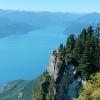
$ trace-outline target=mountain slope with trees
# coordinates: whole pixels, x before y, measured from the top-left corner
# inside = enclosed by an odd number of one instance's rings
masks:
[[[60,45],[57,51],[54,50],[52,54],[51,61],[49,67],[54,67],[54,69],[50,69],[50,73],[48,69],[47,70],[46,72],[45,72],[39,77],[35,80],[31,81],[22,81],[24,80],[13,81],[9,83],[5,86],[3,91],[0,94],[0,100],[70,100],[70,98],[71,95],[69,94],[71,90],[69,91],[70,87],[73,89],[77,90],[77,93],[74,93],[74,96],[71,97],[71,99],[77,98],[79,98],[75,100],[99,100],[100,98],[100,25],[98,24],[96,28],[94,28],[91,26],[90,26],[86,29],[84,28],[81,33],[77,36],[76,36],[72,34],[68,37],[65,45],[61,44]],[[74,82],[78,82],[78,84],[79,85],[73,84],[77,86],[73,87],[72,87],[73,83],[76,83]],[[86,82],[85,87],[84,87],[82,82]]]
[[[90,80],[88,80],[88,82],[85,88],[82,90],[81,91],[80,95],[78,99],[74,99],[77,100],[100,100],[100,73],[96,73],[96,74],[91,76]]]
[[[100,32],[100,27],[98,23],[98,25],[95,29],[91,26],[90,25],[87,29],[83,29],[82,31],[77,37],[72,34],[68,37],[66,44],[66,45],[61,44],[58,49],[58,59],[57,66],[54,67],[57,67],[59,69],[58,74],[55,82],[54,79],[47,71],[46,77],[45,75],[43,80],[40,86],[41,87],[40,90],[42,90],[38,93],[40,94],[36,97],[43,97],[40,99],[32,99],[35,100],[69,100],[67,99],[71,97],[65,97],[67,96],[66,91],[68,91],[68,88],[63,88],[66,87],[65,81],[67,80],[68,75],[71,72],[68,72],[67,77],[65,77],[66,73],[66,69],[68,69],[69,65],[74,65],[75,67],[75,71],[74,78],[70,84],[71,82],[67,82],[68,85],[66,86],[70,86],[70,85],[73,81],[74,80],[78,79],[79,76],[82,80],[80,83],[81,88],[77,88],[79,92],[76,96],[77,97],[79,96],[80,92],[81,90],[82,92],[82,81],[85,80],[87,81],[87,84],[85,89],[92,88],[88,86],[88,84],[90,85],[95,84],[92,82],[96,82],[97,86],[95,88],[96,91],[97,88],[98,92],[94,91],[93,96],[91,96],[90,95],[91,99],[82,99],[85,100],[100,100],[97,98],[100,98],[100,95],[98,95],[99,91],[99,83],[97,83],[100,74],[99,73],[95,76],[91,78],[91,75],[96,75],[94,74],[100,71],[100,36],[99,38]],[[83,93],[85,95],[80,96],[79,99],[79,100],[83,100],[81,99],[80,99],[82,96],[86,97],[87,94],[85,94],[84,93],[85,91],[89,92],[87,90],[83,90]],[[88,81],[90,80],[92,80],[90,84]],[[60,97],[61,93],[63,93],[62,96],[63,97]],[[97,96],[94,97],[94,95],[95,95]],[[93,99],[96,98],[98,99]],[[56,88],[56,92],[55,90]],[[61,90],[62,89],[64,90]],[[33,96],[34,98],[34,95]]]

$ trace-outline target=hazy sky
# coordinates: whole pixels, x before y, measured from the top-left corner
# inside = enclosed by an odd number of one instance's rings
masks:
[[[80,12],[78,13],[87,12],[100,12],[100,0],[0,0],[0,9],[4,9],[17,10],[25,10],[40,11],[53,11],[53,12],[55,11],[60,12],[58,11],[62,12],[60,11],[67,12]]]

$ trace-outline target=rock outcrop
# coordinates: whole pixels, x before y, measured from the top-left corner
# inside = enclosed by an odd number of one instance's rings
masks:
[[[54,79],[55,81],[58,76],[58,72],[59,70],[57,66],[58,59],[57,56],[58,55],[57,51],[54,50],[51,54],[50,57],[50,59],[48,67],[48,71],[49,75],[53,77]]]
[[[59,69],[57,64],[59,61],[58,57],[57,56],[58,52],[57,54],[57,51],[53,51],[53,53],[51,53],[50,62],[49,61],[48,71],[49,75],[54,79],[54,84],[53,82],[54,86],[54,100],[73,100],[73,98],[77,97],[79,93],[79,91],[82,86],[82,83],[84,86],[85,82],[85,81],[82,80],[79,76],[75,77],[76,75],[76,70],[75,66],[71,63],[65,64],[65,66],[63,66],[63,69],[62,74],[61,72],[60,74],[60,70],[62,70],[62,69],[61,69]]]

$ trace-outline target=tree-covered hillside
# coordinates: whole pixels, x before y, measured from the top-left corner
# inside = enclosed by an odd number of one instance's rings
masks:
[[[67,41],[66,46],[61,49],[61,53],[64,49],[65,47],[65,62],[70,63],[72,63],[76,65],[77,67],[77,74],[82,75],[80,76],[84,76],[88,79],[91,74],[97,72],[99,70],[100,66],[100,47],[99,43],[100,43],[99,37],[100,33],[100,28],[98,25],[96,29],[92,29],[94,28],[91,26],[86,29],[83,29],[81,33],[77,36],[79,37],[75,37],[72,33],[68,38]]]
[[[61,64],[65,63],[65,65],[69,63],[71,63],[75,65],[76,67],[77,75],[80,75],[81,77],[85,77],[87,80],[91,74],[95,73],[100,70],[100,28],[99,23],[98,25],[95,29],[91,26],[90,25],[87,29],[83,29],[81,33],[76,37],[75,35],[71,34],[68,38],[66,44],[66,45],[61,44],[58,50],[59,56],[59,61],[62,62]]]
[[[36,80],[17,80],[9,82],[4,86],[2,91],[0,91],[0,100],[31,100],[32,98],[32,92],[34,87],[35,87],[36,82],[37,78]]]
[[[95,74],[97,75],[92,75],[90,79],[89,81],[88,79],[88,82],[86,86],[81,92],[79,98],[75,100],[100,100],[100,72],[98,73]]]
[[[67,86],[69,86],[80,77],[82,81],[83,80],[85,80],[88,82],[87,83],[84,89],[82,86],[82,83],[78,84],[82,87],[80,88],[75,88],[78,92],[76,96],[75,97],[79,98],[76,100],[100,100],[100,56],[100,28],[99,23],[98,25],[95,29],[91,26],[86,29],[83,29],[81,33],[77,36],[70,34],[70,35],[67,40],[65,45],[61,44],[60,45],[57,52],[55,51],[53,51],[54,60],[52,60],[53,64],[51,64],[51,68],[52,67],[54,63],[54,72],[58,70],[56,79],[54,74],[54,76],[52,76],[50,75],[48,71],[48,70],[41,75],[36,80],[32,81],[27,81],[21,80],[13,81],[9,83],[5,86],[3,90],[0,94],[0,100],[69,100],[67,96],[68,88]],[[73,69],[73,66],[75,66],[75,69]],[[69,72],[73,70],[75,70],[73,72]],[[71,74],[73,74],[72,77],[71,79]],[[68,68],[72,66],[72,70],[71,68]]]
[[[45,79],[47,75],[48,74],[44,72],[44,73],[35,79],[33,80],[17,80],[11,81],[5,84],[2,90],[1,92],[0,90],[0,100],[41,100],[42,97],[41,92],[41,85],[42,83]]]
[[[82,93],[80,97],[79,96],[79,100],[82,100],[81,98],[85,97],[84,98],[86,99],[82,99],[85,100],[100,100],[97,98],[100,98],[100,95],[98,95],[99,91],[99,82],[98,77],[99,79],[100,75],[99,73],[95,76],[91,78],[91,76],[100,71],[100,37],[100,28],[99,23],[98,25],[95,29],[91,26],[86,29],[83,29],[81,33],[77,36],[74,36],[72,33],[68,38],[66,44],[66,45],[61,44],[58,49],[58,53],[57,56],[58,60],[57,62],[57,66],[54,67],[57,67],[59,69],[58,76],[55,82],[54,81],[52,77],[47,72],[44,76],[44,80],[42,80],[42,83],[38,85],[38,88],[39,88],[40,86],[40,91],[36,92],[33,93],[33,100],[55,100],[59,100],[59,91],[62,91],[60,85],[64,86],[63,85],[64,81],[65,81],[66,81],[66,77],[64,80],[62,79],[65,77],[63,77],[66,73],[65,69],[66,70],[69,64],[73,64],[75,67],[76,72],[75,73],[75,79],[80,76],[82,79],[87,81],[90,80],[86,87],[88,89],[88,86],[91,90],[94,86],[94,90],[96,90],[92,93],[92,89],[90,92],[94,95],[91,96],[90,94],[91,99],[87,99],[86,96],[88,96],[88,90],[85,90]],[[66,93],[63,92],[63,95],[62,100],[66,100]],[[61,82],[62,80],[63,80],[63,82]],[[79,95],[75,96],[78,97],[78,96]],[[56,88],[56,93],[55,91]],[[62,88],[64,89],[66,88]],[[67,90],[63,90],[65,91]],[[58,95],[57,93],[58,91]],[[40,98],[41,96],[41,99]],[[95,99],[96,98],[98,99]]]

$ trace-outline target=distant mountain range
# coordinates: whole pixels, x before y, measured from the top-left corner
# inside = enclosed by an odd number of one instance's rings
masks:
[[[74,34],[80,33],[80,32],[82,29],[87,27],[91,25],[95,27],[99,22],[100,24],[100,14],[95,12],[96,13],[84,14],[72,22],[71,21],[70,25],[68,25],[65,31],[65,34],[73,33]]]
[[[43,29],[49,27],[64,27],[65,29],[64,34],[66,34],[75,33],[75,34],[79,33],[82,28],[85,27],[89,26],[90,25],[95,25],[100,22],[100,14],[98,13],[82,14],[68,13],[54,12],[56,13],[48,12],[35,12],[19,11],[4,10],[0,10],[0,37],[3,37],[8,36],[12,34],[25,34],[31,31],[36,30]]]

